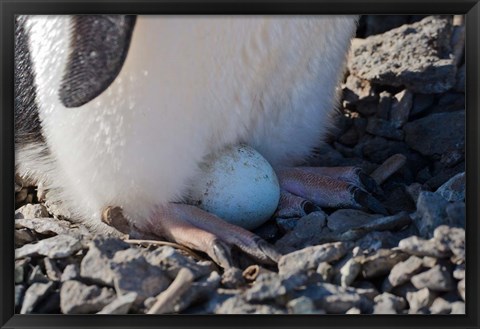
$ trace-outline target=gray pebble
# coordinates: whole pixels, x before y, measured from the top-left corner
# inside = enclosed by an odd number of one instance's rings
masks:
[[[303,296],[298,298],[290,300],[287,304],[287,306],[289,313],[294,314],[317,314],[321,313],[316,309],[315,305],[311,299],[307,297]]]
[[[372,255],[365,258],[362,262],[362,274],[364,278],[368,278],[377,277],[389,273],[393,266],[402,261],[406,259],[408,255],[402,252],[397,250],[387,249],[380,249]]]
[[[280,258],[278,263],[279,273],[282,275],[289,274],[311,270],[316,270],[319,264],[323,262],[331,262],[339,259],[345,255],[349,247],[346,243],[340,242],[335,242],[333,243],[328,243],[316,246],[309,247],[284,255]]]
[[[382,294],[375,297],[374,300],[375,304],[373,312],[375,314],[396,314],[405,309],[406,307],[406,302],[404,298],[396,296],[392,294],[386,292]]]
[[[39,255],[46,256],[50,258],[64,258],[69,256],[75,253],[81,249],[82,245],[79,239],[68,235],[60,235],[42,240],[35,244],[29,244],[19,248],[15,250],[15,259],[31,256],[35,256]]]
[[[57,266],[54,261],[48,258],[44,258],[44,263],[47,276],[51,281],[60,281],[60,280],[62,273]]]
[[[63,283],[60,292],[60,296],[61,300],[60,304],[62,313],[67,314],[80,314],[95,313],[101,310],[116,298],[115,292],[111,289],[107,288],[101,288],[95,285],[86,285],[78,281],[72,280]]]
[[[423,265],[423,261],[418,257],[414,256],[410,256],[408,259],[402,262],[395,264],[391,270],[389,275],[387,279],[390,287],[395,287],[407,282],[411,279],[410,278],[421,270]]]
[[[458,280],[461,280],[465,278],[465,264],[461,264],[457,265],[453,272],[453,277]]]
[[[450,272],[443,266],[437,265],[429,270],[416,275],[411,278],[412,283],[417,289],[427,288],[433,291],[451,291],[454,287],[454,281]]]
[[[15,211],[15,219],[29,219],[40,218],[49,217],[49,214],[46,208],[41,204],[26,204]]]
[[[414,292],[407,292],[406,297],[410,307],[409,313],[418,313],[422,309],[428,309],[432,304],[437,295],[431,291],[427,288],[424,288]]]
[[[428,256],[438,258],[447,258],[452,254],[450,249],[446,245],[434,240],[434,239],[427,240],[420,238],[417,236],[411,236],[400,241],[398,247],[398,248],[406,253],[413,255],[420,256]]]
[[[433,302],[429,310],[431,314],[450,314],[451,310],[451,303],[449,302],[443,298],[439,297],[437,297]]]
[[[137,298],[137,294],[135,292],[132,292],[119,296],[97,313],[98,314],[127,314],[129,311],[132,305]]]
[[[244,299],[237,295],[226,300],[215,310],[215,314],[287,314],[286,310],[279,307],[275,305],[261,304],[253,304],[247,303]]]

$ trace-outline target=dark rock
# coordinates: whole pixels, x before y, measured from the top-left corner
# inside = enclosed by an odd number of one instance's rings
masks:
[[[279,230],[277,225],[272,221],[268,221],[259,227],[253,230],[253,233],[265,240],[269,240],[274,239],[279,235]]]
[[[33,283],[26,291],[24,296],[23,303],[21,309],[20,314],[27,314],[32,313],[36,306],[45,299],[54,288],[53,282],[49,282],[47,283]]]
[[[465,76],[466,68],[464,63],[458,70],[457,73],[456,78],[456,82],[454,88],[455,91],[460,92],[465,92]]]
[[[461,111],[465,110],[465,93],[456,93],[448,92],[441,95],[439,99],[438,98],[438,103],[432,108],[432,112],[435,113],[450,112],[457,111]]]
[[[19,309],[22,306],[26,288],[25,287],[24,285],[18,284],[20,285],[15,285],[15,309]]]
[[[293,274],[299,272],[311,270],[316,270],[319,264],[323,262],[331,262],[339,259],[345,255],[349,246],[347,243],[339,242],[329,243],[305,248],[282,256],[278,263],[279,273],[282,275]]]
[[[294,229],[286,234],[276,242],[275,246],[279,249],[279,251],[284,253],[308,246],[318,244],[324,225],[325,227],[326,216],[323,211],[315,211],[299,219],[297,224]]]
[[[348,62],[348,67],[351,74],[378,84],[397,86],[405,86],[413,92],[424,93],[439,93],[450,89],[455,83],[456,67],[454,60],[450,58],[451,50],[449,43],[449,37],[451,33],[451,24],[450,19],[430,16],[417,23],[406,25],[377,36],[371,36],[364,40],[355,39],[352,44],[351,57]]]
[[[63,283],[60,292],[60,304],[62,313],[67,314],[80,314],[95,313],[99,311],[104,307],[112,302],[116,298],[115,293],[112,289],[99,287],[94,285],[86,285],[78,281],[71,280]]]
[[[369,81],[361,79],[353,75],[349,75],[346,80],[345,84],[342,87],[343,93],[343,97],[342,99],[350,104],[354,104],[360,101],[370,101],[375,100],[376,96],[372,87],[369,82]]]
[[[370,139],[362,139],[361,144],[363,154],[366,159],[375,163],[383,163],[387,159],[392,156],[399,153],[405,155],[409,153],[408,146],[403,142],[388,140],[382,137],[376,136]]]
[[[413,118],[417,117],[418,115],[422,114],[429,108],[433,105],[435,97],[431,94],[415,94],[413,97],[413,104],[410,113],[410,117]]]
[[[31,259],[29,258],[24,258],[19,260],[15,260],[15,270],[14,275],[15,279],[15,283],[22,283],[25,279],[27,271],[28,273],[28,269],[27,267],[31,261]]]
[[[465,201],[465,172],[456,175],[449,180],[439,188],[436,192],[446,199],[446,200],[450,202],[459,201]]]
[[[360,247],[361,249],[369,252],[373,252],[383,248],[384,249],[392,248],[397,246],[399,241],[403,238],[398,236],[398,233],[393,233],[390,231],[372,231],[360,239],[356,241],[356,245]]]
[[[411,278],[412,283],[417,289],[427,288],[433,291],[451,291],[454,287],[454,282],[451,274],[444,266],[437,265],[429,270],[416,275]]]
[[[391,270],[389,275],[387,279],[387,286],[391,288],[401,285],[409,281],[412,276],[421,271],[423,264],[422,259],[415,256],[410,256],[408,259],[402,262],[395,264]]]
[[[353,146],[357,144],[359,135],[356,128],[354,127],[350,127],[345,133],[340,136],[338,140],[341,144],[349,146]]]
[[[420,238],[416,236],[411,236],[400,241],[398,247],[398,248],[406,253],[417,256],[428,256],[438,258],[446,258],[452,255],[451,251],[448,246],[432,239],[430,240],[425,240]]]
[[[461,149],[463,145],[465,130],[465,111],[455,111],[457,112],[441,113],[432,114],[426,117],[407,123],[404,127],[406,143],[413,149],[419,152],[423,155],[430,156],[443,153],[449,149]]]
[[[433,173],[433,177],[427,180],[424,185],[426,189],[433,190],[437,189],[451,178],[457,174],[465,171],[465,162],[463,161],[453,167],[447,168],[441,168],[437,169],[435,173]]]
[[[14,231],[14,235],[15,247],[20,247],[26,244],[28,244],[34,242],[37,238],[35,234],[33,233],[28,229],[17,229]]]
[[[416,313],[420,311],[425,308],[429,308],[431,306],[437,295],[437,294],[431,291],[427,288],[424,288],[414,292],[407,292],[406,297],[410,307],[409,313]]]
[[[388,120],[390,119],[390,115],[392,106],[392,96],[389,92],[384,91],[378,96],[380,96],[378,104],[378,108],[377,110],[376,117],[381,119]]]
[[[398,263],[406,259],[408,255],[400,251],[388,249],[380,249],[372,255],[365,258],[362,262],[362,274],[364,278],[371,278],[380,276],[389,273],[393,266]]]
[[[434,229],[447,222],[446,208],[448,203],[441,195],[432,192],[422,191],[419,195],[417,202],[417,212],[413,219],[415,224],[418,229],[421,236],[428,238],[432,237]]]
[[[375,304],[373,312],[375,314],[396,314],[405,309],[406,307],[406,302],[404,298],[393,295],[386,292],[382,294],[375,297],[374,300]]]
[[[31,256],[36,256],[41,255],[46,256],[50,258],[64,258],[69,256],[75,253],[81,249],[82,245],[79,239],[68,235],[60,235],[42,240],[35,244],[29,244],[19,248],[15,250],[15,259]]]
[[[455,149],[453,150],[446,150],[441,156],[440,163],[447,168],[451,168],[464,161],[465,157],[464,150]]]
[[[403,130],[398,129],[394,124],[389,121],[384,120],[379,118],[371,117],[368,119],[368,123],[366,131],[374,135],[384,137],[400,141],[404,139],[404,134]]]
[[[99,314],[127,314],[129,311],[132,305],[137,298],[137,294],[135,292],[131,292],[120,296],[113,300],[110,304],[106,305],[103,309],[96,313]]]
[[[58,290],[50,294],[39,304],[37,306],[35,309],[35,313],[40,314],[56,313],[57,314],[61,313],[60,306],[60,294]]]
[[[410,112],[412,107],[413,95],[409,90],[405,90],[395,95],[393,103],[391,109],[390,120],[395,128],[400,128],[409,120]]]
[[[360,210],[352,209],[340,209],[333,212],[329,217],[328,215],[327,224],[328,228],[332,230],[332,231],[343,232],[353,228],[359,228],[377,218],[381,218],[383,215],[375,214],[369,214]]]
[[[276,218],[275,220],[281,231],[285,232],[283,233],[291,231],[297,226],[299,218]]]
[[[32,270],[27,280],[28,285],[29,284],[38,283],[47,283],[50,281],[44,273],[40,266],[36,265]]]
[[[411,211],[409,212],[415,211],[416,207],[415,208],[415,203],[412,202],[411,198],[404,185],[399,185],[388,191],[387,198],[383,203],[383,204],[387,209],[390,213],[397,213],[403,211]]]

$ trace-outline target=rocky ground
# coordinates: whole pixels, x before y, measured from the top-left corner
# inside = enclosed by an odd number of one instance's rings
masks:
[[[386,314],[465,314],[465,168],[464,27],[462,17],[363,16],[348,61],[348,69],[342,89],[342,105],[336,119],[338,128],[330,134],[327,144],[319,148],[310,161],[311,165],[332,166],[355,165],[364,169],[379,183],[384,193],[383,203],[392,215],[388,216],[349,209],[317,209],[300,218],[289,218],[287,214],[278,214],[255,232],[275,245],[284,254],[277,267],[264,267],[238,254],[238,267],[223,271],[204,256],[168,243],[129,240],[116,237],[95,236],[84,227],[67,221],[57,206],[46,202],[41,188],[25,186],[18,179],[16,187],[17,210],[15,216],[15,304],[17,313],[91,313],[114,314],[139,313],[212,313],[216,314],[237,313]]]

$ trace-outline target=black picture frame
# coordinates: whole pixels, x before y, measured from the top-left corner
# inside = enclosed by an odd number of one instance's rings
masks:
[[[186,0],[182,1],[135,0],[119,1],[70,1],[45,0],[41,1],[1,0],[0,8],[2,37],[0,41],[1,57],[1,83],[0,94],[1,102],[0,121],[1,125],[0,142],[0,207],[2,217],[0,221],[1,241],[0,264],[0,323],[3,328],[155,328],[159,327],[194,328],[304,328],[324,327],[329,328],[459,328],[479,328],[478,306],[480,293],[479,264],[480,253],[479,244],[479,175],[480,155],[479,138],[480,118],[479,114],[480,76],[479,56],[480,42],[480,5],[478,1],[462,0],[406,0],[384,1],[379,0],[359,1],[350,0],[324,1],[265,0],[244,2],[219,0],[201,1]],[[467,209],[466,256],[467,269],[466,274],[466,315],[351,315],[345,316],[323,315],[217,315],[213,316],[187,315],[164,315],[160,316],[134,315],[20,315],[14,313],[14,225],[13,221],[14,207],[14,177],[13,98],[14,21],[14,14],[90,14],[215,14],[371,14],[466,14],[466,168],[466,205]]]

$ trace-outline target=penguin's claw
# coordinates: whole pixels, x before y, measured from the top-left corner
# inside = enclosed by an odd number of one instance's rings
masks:
[[[282,168],[277,171],[281,189],[281,201],[276,214],[281,217],[290,217],[303,216],[308,213],[302,205],[307,205],[313,203],[314,206],[330,208],[365,208],[377,213],[387,215],[388,213],[386,209],[376,197],[382,198],[383,194],[381,189],[374,180],[360,169],[356,167],[295,167],[293,168]],[[313,209],[311,206],[307,209]]]
[[[231,247],[236,247],[257,261],[264,264],[276,264],[281,255],[275,248],[251,232],[237,226],[231,224],[212,214],[191,205],[175,203],[171,203],[167,205],[157,209],[156,213],[149,220],[147,226],[142,229],[146,231],[196,250],[202,251],[209,255],[212,260],[220,266],[224,268],[229,268],[234,266],[231,251]]]

